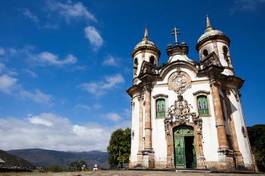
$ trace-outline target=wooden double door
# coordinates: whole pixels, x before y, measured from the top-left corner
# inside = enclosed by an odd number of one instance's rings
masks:
[[[196,153],[194,143],[194,132],[193,127],[184,125],[180,125],[182,126],[178,126],[173,129],[174,139],[174,156],[175,164],[176,168],[196,168]]]

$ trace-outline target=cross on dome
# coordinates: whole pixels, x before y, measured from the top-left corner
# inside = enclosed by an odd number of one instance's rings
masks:
[[[174,35],[175,41],[175,43],[178,43],[178,35],[180,34],[180,30],[178,28],[174,27],[172,30],[171,35]]]

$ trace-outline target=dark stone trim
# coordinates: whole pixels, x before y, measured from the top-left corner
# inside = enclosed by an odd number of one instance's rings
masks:
[[[198,94],[202,94],[209,95],[211,93],[208,91],[199,90],[199,91],[194,92],[193,95],[197,96]]]
[[[158,95],[154,95],[153,98],[156,99],[161,97],[164,98],[168,98],[168,95],[162,94],[156,94]]]

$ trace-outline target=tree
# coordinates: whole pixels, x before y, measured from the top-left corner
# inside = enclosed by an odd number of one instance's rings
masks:
[[[116,168],[120,167],[123,168],[124,164],[125,163],[129,163],[130,150],[131,146],[131,132],[130,128],[125,128],[127,129],[118,129],[112,133],[108,148],[107,148],[109,156],[109,163],[112,168]]]
[[[265,125],[255,125],[251,127],[246,128],[248,129],[249,139],[251,144],[252,150],[254,154],[257,166],[259,170],[260,171],[265,172]]]
[[[72,171],[82,171],[84,167],[85,168],[87,166],[86,162],[82,160],[78,160],[71,162],[69,165],[69,170]]]

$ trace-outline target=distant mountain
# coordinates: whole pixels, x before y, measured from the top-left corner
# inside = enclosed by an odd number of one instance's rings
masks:
[[[35,168],[36,167],[29,162],[21,158],[14,155],[8,153],[2,150],[0,150],[0,170],[31,170]]]
[[[67,152],[51,150],[37,149],[20,149],[18,150],[14,150],[6,151],[9,153],[18,156],[27,160],[36,166],[40,166],[44,167],[55,166],[55,165],[64,167],[65,166],[66,166],[73,161],[79,160],[83,160],[87,162],[88,167],[93,167],[96,163],[100,167],[104,168],[108,168],[109,167],[108,162],[108,156],[107,152],[94,151],[84,152]]]

